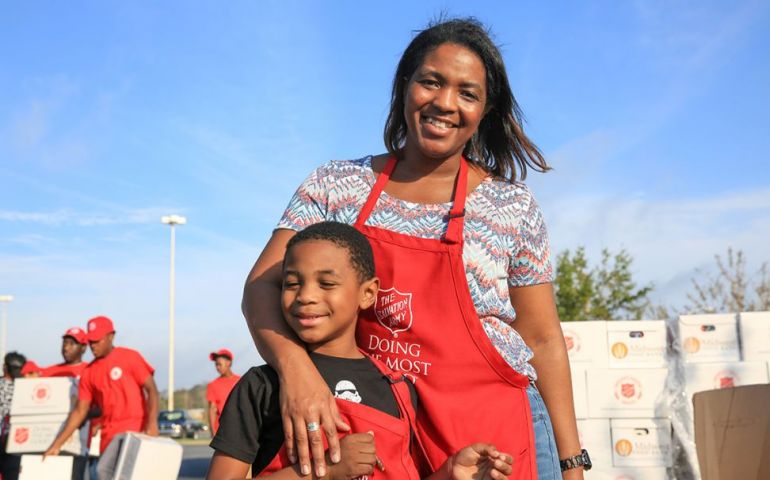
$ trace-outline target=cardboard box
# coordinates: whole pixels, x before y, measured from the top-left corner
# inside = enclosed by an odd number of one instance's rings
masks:
[[[685,391],[691,399],[695,393],[710,390],[728,388],[747,385],[768,383],[768,367],[766,362],[723,362],[725,363],[702,364],[685,364]]]
[[[70,480],[72,477],[73,463],[73,457],[64,455],[48,457],[43,461],[42,455],[22,455],[18,480],[38,480],[42,479],[51,480]]]
[[[43,453],[48,448],[62,429],[68,414],[57,414],[55,415],[33,415],[11,416],[7,447],[7,453]],[[88,431],[87,425],[73,434],[62,447],[61,451],[79,455],[83,454]]]
[[[9,415],[35,415],[68,414],[73,407],[77,399],[77,381],[71,378],[63,377],[47,377],[43,378],[19,378],[14,381],[14,392]]]
[[[740,334],[742,349],[742,359],[745,361],[770,361],[770,312],[745,312],[739,314],[739,320]]]
[[[770,394],[770,385],[753,385],[727,389],[702,392],[694,395],[695,433],[695,442],[702,480],[764,480],[770,478]]]
[[[668,480],[667,469],[664,467],[637,467],[635,468],[593,468],[589,471],[584,473],[585,480]]]
[[[668,409],[664,396],[666,380],[668,369],[595,369],[587,371],[588,410],[590,418],[659,418],[668,416]]]
[[[142,434],[131,432],[114,437],[103,454],[98,466],[98,478],[114,478],[122,480],[176,480],[181,466],[183,451],[182,446],[172,439],[159,437],[152,437]]]
[[[575,364],[570,365],[573,397],[576,418],[581,419],[588,418],[587,390],[586,379],[586,369]]]
[[[577,321],[575,322],[562,322],[561,325],[566,345],[570,363],[573,364],[577,362],[589,366],[593,366],[599,368],[607,368],[607,339],[606,321]]]
[[[612,467],[612,448],[610,424],[610,419],[586,419],[582,420],[577,420],[577,424],[580,446],[588,451],[592,461],[593,468],[602,468],[606,469]]]
[[[667,344],[667,333],[665,321],[618,321],[606,322],[609,357],[609,368],[667,368],[666,352]]]
[[[735,314],[712,314],[708,315],[683,315],[679,317],[679,329],[680,345],[683,359],[686,363],[709,362],[719,362],[740,361],[740,354],[738,346],[737,321]]]
[[[672,467],[672,433],[670,419],[612,419],[610,422],[613,452],[613,467]]]

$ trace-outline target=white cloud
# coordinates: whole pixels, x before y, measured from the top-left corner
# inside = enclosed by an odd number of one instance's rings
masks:
[[[32,223],[50,226],[76,226],[85,227],[124,224],[136,224],[159,223],[161,216],[169,212],[170,208],[160,207],[150,207],[148,208],[130,209],[120,212],[98,214],[77,212],[69,209],[63,209],[46,212],[30,212],[7,210],[0,210],[0,221]]]

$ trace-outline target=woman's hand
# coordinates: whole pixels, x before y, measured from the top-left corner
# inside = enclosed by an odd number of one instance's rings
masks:
[[[476,443],[462,449],[453,456],[451,467],[451,476],[452,480],[487,480],[491,479],[496,480],[502,480],[507,478],[512,472],[512,466],[513,460],[511,456],[507,454],[499,452],[492,444]]]
[[[351,480],[366,475],[371,475],[377,462],[376,449],[373,432],[368,432],[345,435],[340,442],[342,460],[338,463],[330,466],[328,480]]]
[[[284,375],[281,379],[280,397],[286,449],[289,459],[293,462],[298,461],[302,475],[308,475],[311,470],[311,455],[316,476],[322,478],[326,475],[327,469],[322,435],[326,435],[329,447],[329,458],[333,464],[340,461],[340,443],[336,431],[349,431],[350,427],[340,417],[335,400],[328,387],[309,358],[305,356],[304,360],[299,358],[297,368],[292,368],[290,375]],[[320,429],[308,430],[308,424],[320,425]]]

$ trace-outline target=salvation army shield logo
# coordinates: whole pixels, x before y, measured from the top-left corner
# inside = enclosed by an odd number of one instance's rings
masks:
[[[632,377],[623,377],[616,382],[614,395],[622,404],[630,404],[634,403],[640,399],[642,395],[642,390],[640,382],[636,379]]]
[[[578,334],[571,330],[565,329],[563,332],[564,339],[569,356],[577,354],[581,349],[581,340]]]
[[[14,441],[18,444],[22,444],[29,440],[29,429],[25,427],[21,427],[15,430],[14,437]]]
[[[51,390],[48,384],[43,383],[35,386],[32,391],[32,400],[36,403],[43,403],[49,399],[51,395]]]
[[[724,370],[717,373],[714,378],[714,388],[717,389],[731,388],[736,386],[739,382],[738,375],[734,372],[730,370]]]
[[[398,333],[408,330],[412,325],[413,318],[412,313],[412,293],[403,293],[394,288],[379,290],[376,303],[374,309],[375,316],[380,324],[392,333],[393,337],[398,337]]]

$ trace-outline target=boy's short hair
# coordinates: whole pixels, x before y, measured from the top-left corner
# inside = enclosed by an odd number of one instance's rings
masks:
[[[13,351],[6,354],[4,359],[4,363],[6,370],[11,377],[15,379],[22,376],[21,372],[23,367],[26,362],[26,357],[23,355],[15,351]]]
[[[375,276],[374,258],[371,246],[365,236],[353,227],[349,225],[333,221],[323,221],[309,226],[292,237],[287,244],[286,249],[287,254],[291,248],[305,241],[322,240],[331,242],[349,251],[351,264],[358,274],[360,281],[369,280]]]

